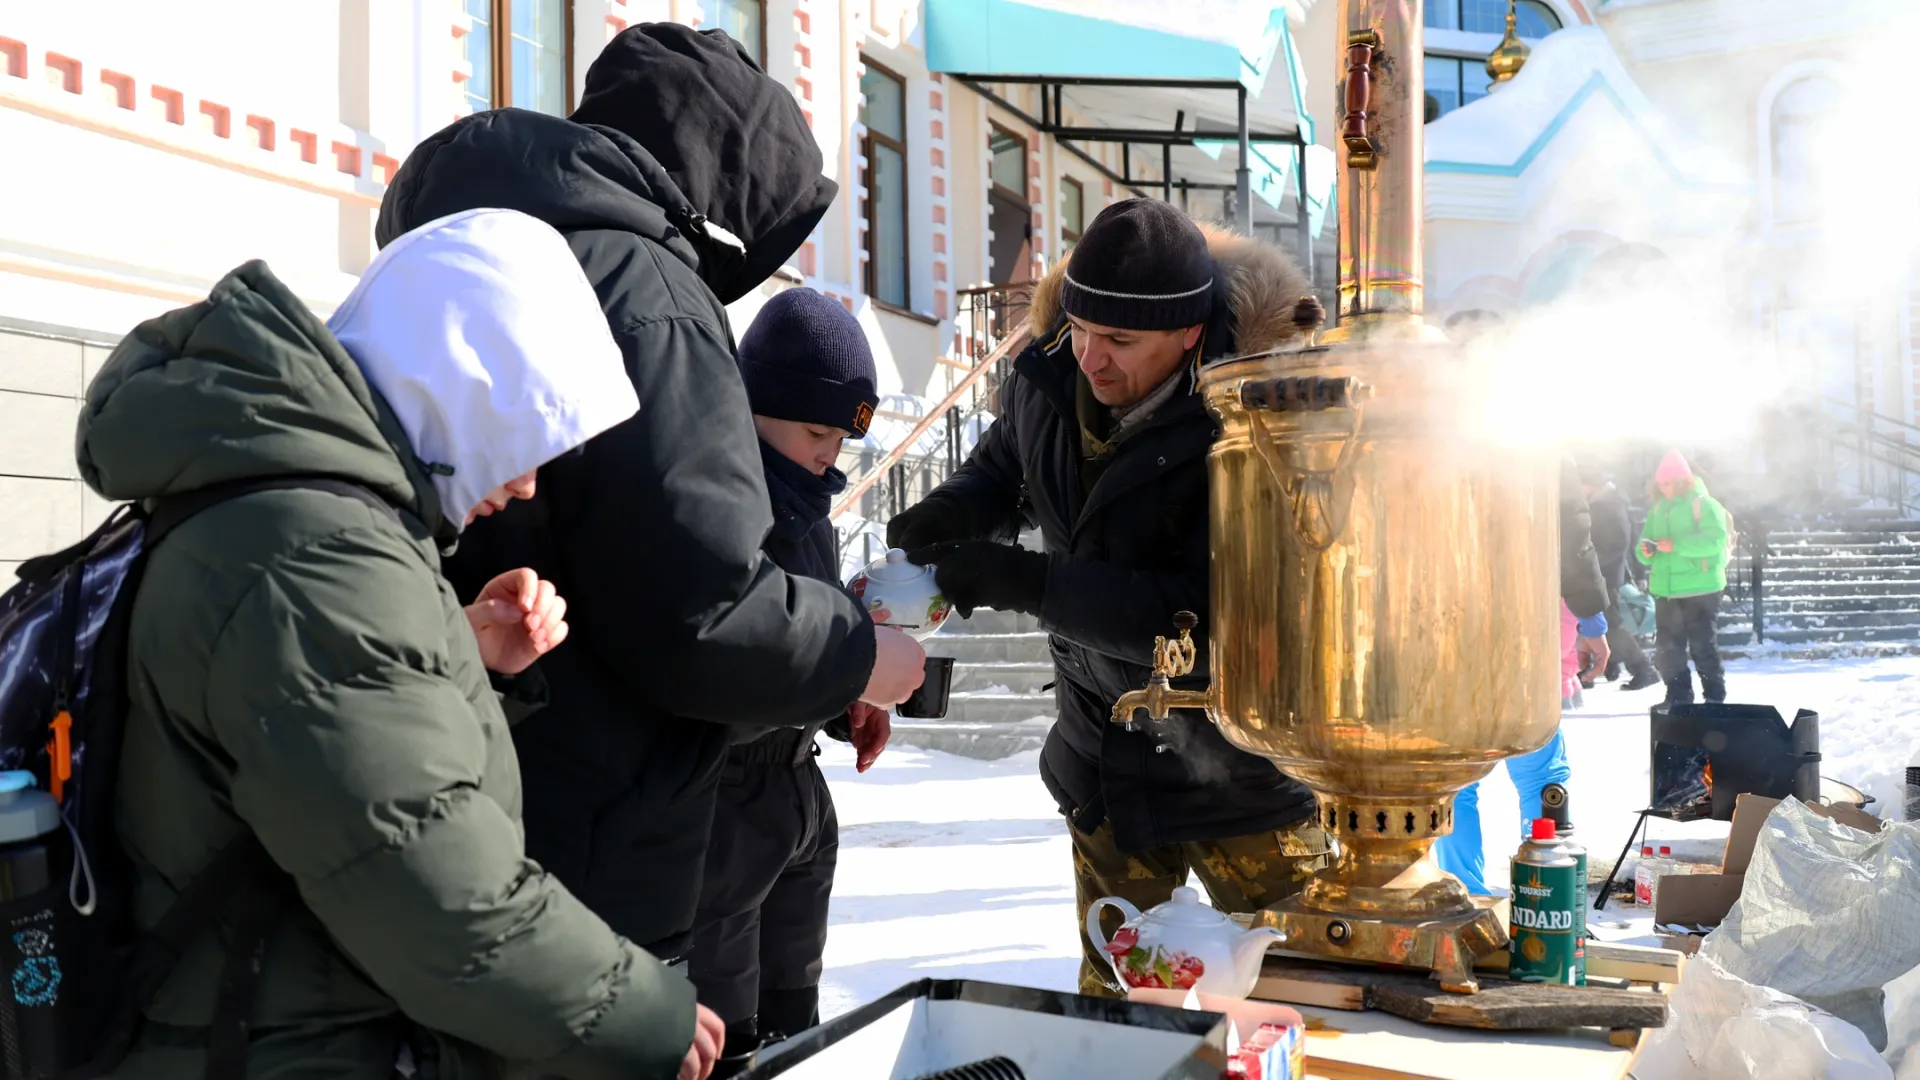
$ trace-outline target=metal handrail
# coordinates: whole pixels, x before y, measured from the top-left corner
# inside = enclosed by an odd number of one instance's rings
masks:
[[[1868,417],[1875,423],[1884,423],[1905,429],[1920,434],[1920,426],[1897,418],[1877,413],[1834,397],[1827,397],[1826,402],[1829,406]]]
[[[837,519],[855,504],[887,471],[910,456],[911,449],[934,424],[944,418],[980,380],[996,367],[999,362],[1015,354],[1027,344],[1028,329],[1024,325],[1005,339],[984,359],[971,370],[952,391],[912,428],[906,436],[867,471],[863,477],[849,487],[839,503],[833,507],[830,517]]]
[[[916,476],[937,484],[958,467],[963,457],[964,429],[995,405],[999,381],[994,374],[1010,369],[1010,360],[1029,340],[1026,326],[1033,282],[1016,283],[957,290],[955,319],[957,351],[973,360],[972,367],[952,361],[941,362],[966,369],[965,377],[880,458],[853,472],[846,492],[832,510],[831,518],[841,518],[880,484],[892,477],[893,502],[899,504],[906,497],[906,463],[917,460]],[[944,471],[938,467],[940,454],[915,452],[920,440],[944,419],[946,427]],[[852,538],[843,535],[843,545]]]

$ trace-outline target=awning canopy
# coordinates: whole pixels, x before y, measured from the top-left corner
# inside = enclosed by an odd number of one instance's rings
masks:
[[[1132,193],[1181,202],[1203,216],[1215,211],[1249,230],[1276,225],[1298,230],[1304,255],[1308,237],[1317,235],[1331,199],[1332,156],[1314,145],[1302,78],[1284,7],[1267,7],[1264,26],[1248,25],[1248,34],[1217,24],[1214,32],[1244,45],[1060,9],[1075,0],[925,0],[925,38],[929,69],[946,74],[1007,109]],[[1110,143],[1123,147],[1118,171],[1087,153],[1083,144]],[[1008,86],[1039,86],[1039,116],[1015,102]],[[1100,8],[1125,16],[1127,0],[1102,0]],[[1207,11],[1182,9],[1182,19],[1206,19]],[[1307,182],[1304,202],[1296,178],[1304,171]]]

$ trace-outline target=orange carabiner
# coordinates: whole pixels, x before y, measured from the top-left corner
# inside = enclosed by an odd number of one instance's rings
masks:
[[[50,761],[49,772],[51,793],[57,802],[63,800],[64,786],[72,777],[71,718],[69,711],[60,710],[50,724],[53,736],[48,748]]]

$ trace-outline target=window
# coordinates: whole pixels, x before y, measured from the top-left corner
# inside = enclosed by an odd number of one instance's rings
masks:
[[[703,27],[721,29],[743,46],[748,54],[764,69],[766,65],[765,26],[765,0],[706,0],[705,7],[709,18]]]
[[[1429,55],[1424,58],[1426,93],[1425,119],[1429,122],[1453,110],[1486,96],[1490,80],[1484,61]]]
[[[1024,136],[992,124],[988,133],[989,179],[988,191],[989,277],[994,285],[1030,280],[1036,241],[1045,239],[1034,235],[1029,195],[1027,150],[1029,144]]]
[[[867,132],[864,143],[867,232],[866,290],[871,298],[902,309],[909,306],[907,207],[904,82],[900,77],[864,58],[865,69],[860,86],[865,100],[859,117]]]
[[[1804,224],[1818,219],[1822,197],[1837,190],[1830,186],[1831,154],[1823,153],[1818,144],[1819,132],[1840,107],[1841,87],[1831,79],[1816,77],[1793,82],[1776,97],[1771,110],[1772,201],[1773,219],[1777,224]]]
[[[1070,178],[1062,178],[1061,185],[1059,215],[1061,226],[1060,256],[1065,257],[1073,248],[1082,235],[1084,219],[1084,191],[1080,181]]]
[[[464,85],[465,98],[473,111],[512,106],[563,116],[570,111],[569,38],[570,20],[568,0],[464,0],[464,6],[473,26],[464,39],[467,60],[473,72]]]
[[[1432,29],[1455,30],[1477,33],[1504,34],[1508,0],[1430,0],[1425,9],[1425,26]],[[1561,28],[1560,20],[1547,5],[1539,0],[1518,0],[1514,7],[1517,33],[1524,39],[1542,38]]]
[[[1027,185],[1026,140],[1020,136],[994,125],[989,136],[990,175],[993,185],[1024,204],[1027,200]]]

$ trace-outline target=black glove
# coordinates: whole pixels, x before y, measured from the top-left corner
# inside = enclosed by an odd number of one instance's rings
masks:
[[[965,522],[960,510],[945,498],[928,498],[892,517],[887,525],[887,544],[890,549],[904,549],[910,551],[935,544],[959,539],[965,533]]]
[[[936,581],[943,595],[963,617],[970,617],[975,608],[984,607],[1038,616],[1044,598],[1049,560],[1047,555],[1020,547],[976,540],[937,544],[908,551],[908,560],[916,565],[934,567]]]

